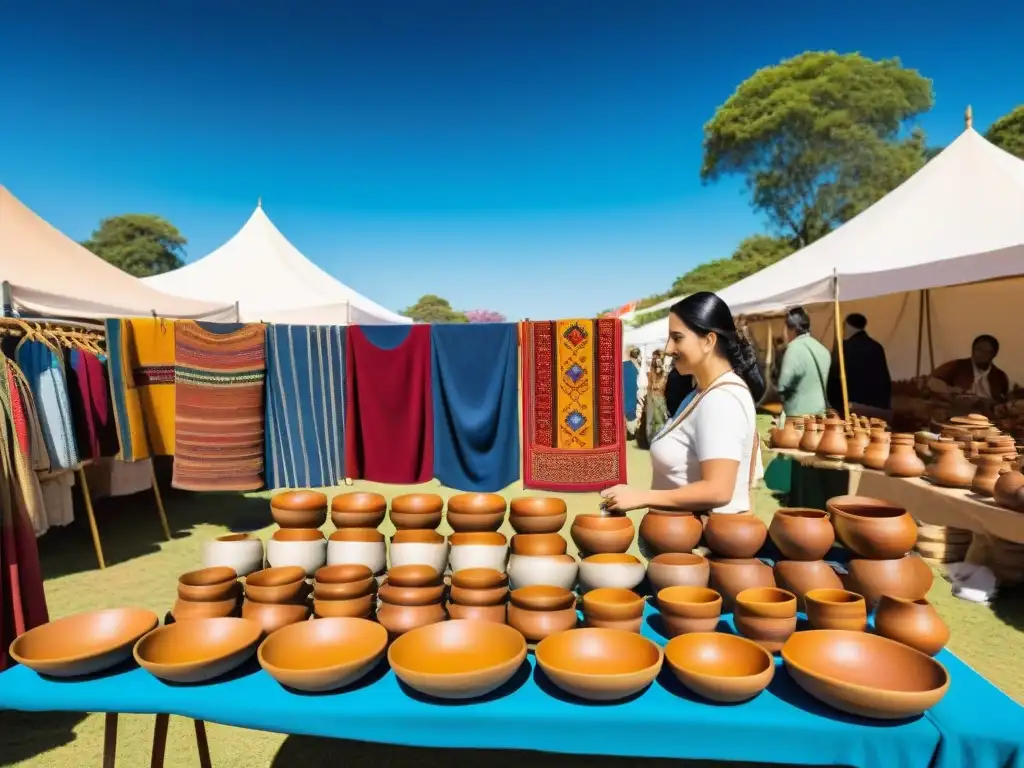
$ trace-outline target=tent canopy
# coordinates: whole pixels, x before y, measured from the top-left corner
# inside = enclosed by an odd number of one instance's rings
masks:
[[[145,279],[150,286],[175,295],[222,302],[237,302],[241,320],[251,322],[261,321],[304,324],[406,324],[411,320],[388,310],[346,286],[306,258],[276,227],[264,212],[260,204],[241,230],[227,242],[208,255],[177,270]]]
[[[164,293],[108,263],[50,225],[26,206],[4,187],[0,185],[0,279],[6,282],[5,290],[12,309],[24,314],[62,318],[95,318],[148,316],[205,318],[215,320],[235,319],[235,308],[226,302],[214,302],[186,299]]]

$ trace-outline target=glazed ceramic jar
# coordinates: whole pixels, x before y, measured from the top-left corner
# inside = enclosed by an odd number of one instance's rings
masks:
[[[516,589],[511,592],[507,615],[508,624],[519,631],[528,642],[536,643],[550,635],[575,628],[578,620],[575,595],[567,589],[549,586],[531,586]]]
[[[791,419],[787,419],[782,428],[776,427],[771,428],[770,437],[772,448],[786,449],[793,450],[799,447],[802,436],[802,432],[797,430],[795,420]]]
[[[563,500],[551,497],[519,497],[511,501],[509,519],[510,525],[517,534],[531,534],[558,533],[565,524],[567,517],[567,507]]]
[[[288,566],[292,565],[302,567],[308,577],[312,577],[315,572],[326,563],[327,542],[323,534],[318,529],[300,528],[282,528],[275,532],[267,544],[267,562],[272,567]]]
[[[867,468],[877,470],[882,470],[888,458],[890,447],[890,433],[884,431],[879,429],[873,429],[871,433],[869,443],[865,450],[861,463]]]
[[[632,543],[635,532],[634,524],[627,516],[608,516],[596,514],[581,514],[574,518],[570,531],[570,535],[582,556],[605,553],[625,553]]]
[[[795,595],[783,589],[767,587],[746,589],[735,597],[734,623],[739,634],[756,642],[772,654],[780,651],[784,643],[796,630],[797,601]]]
[[[409,564],[390,568],[385,583],[381,585],[378,594],[377,620],[393,638],[418,627],[446,620],[447,616],[442,603],[444,587],[441,572],[423,564]]]
[[[844,420],[834,418],[825,420],[823,433],[815,448],[816,455],[826,460],[842,460],[846,457],[848,446],[845,431],[846,426]]]
[[[647,563],[647,577],[655,594],[670,586],[692,586],[707,587],[710,576],[710,566],[708,560],[701,555],[690,553],[666,553],[657,555]]]
[[[443,536],[435,531],[426,529],[399,529],[392,538],[390,546],[390,568],[411,565],[427,565],[440,573],[444,572],[448,565],[449,545]]]
[[[602,553],[587,557],[580,561],[579,570],[580,587],[585,591],[600,588],[613,587],[630,590],[636,588],[644,579],[645,569],[639,559],[631,555],[616,553]]]
[[[1000,475],[993,488],[993,495],[997,504],[1004,508],[1017,511],[1024,511],[1024,474],[1016,470],[1004,472]]]
[[[870,442],[870,433],[868,429],[860,428],[854,428],[852,437],[847,440],[847,451],[845,459],[848,463],[854,464],[858,464],[862,463],[865,451]]]
[[[234,570],[238,576],[243,577],[263,568],[264,556],[264,546],[262,541],[258,538],[249,534],[241,533],[222,536],[204,543],[202,558],[203,567],[225,566]]]
[[[965,456],[961,448],[957,443],[940,439],[932,444],[932,451],[938,458],[928,467],[928,478],[938,486],[956,488],[969,488],[973,480],[976,468]]]
[[[446,520],[454,532],[496,532],[504,522],[507,506],[504,497],[491,493],[463,493],[452,496],[448,501]]]
[[[948,642],[950,635],[949,629],[936,610],[926,599],[910,600],[884,595],[880,599],[875,617],[875,629],[878,634],[906,645],[930,656],[935,656]]]
[[[893,477],[914,478],[922,476],[926,469],[924,461],[914,451],[914,436],[909,434],[894,434],[890,440],[890,452],[883,469],[886,475]]]
[[[510,556],[507,569],[513,589],[531,586],[556,586],[568,590],[574,586],[577,579],[579,564],[575,558],[566,554],[549,556],[537,556],[519,555],[514,553]]]
[[[331,502],[331,519],[336,528],[368,528],[375,529],[383,522],[387,509],[387,502],[384,496],[376,493],[364,492],[352,492],[336,495]]]
[[[697,632],[716,632],[723,606],[723,600],[719,593],[707,587],[679,585],[665,588],[658,592],[656,598],[663,630],[668,637]]]
[[[450,549],[449,560],[453,573],[468,568],[484,568],[501,572],[505,572],[509,550],[508,540],[503,534],[494,532],[462,532],[452,534],[449,538]]]
[[[271,498],[271,511],[274,521],[282,528],[319,528],[325,523],[327,514],[327,496],[319,491],[301,490],[278,493]]]
[[[452,619],[462,619],[488,621],[499,623],[506,623],[506,605],[509,592],[507,575],[494,569],[486,568],[467,568],[452,573],[452,583],[447,606],[447,612]]]
[[[809,453],[815,453],[819,442],[823,435],[823,427],[816,422],[812,422],[808,421],[805,426],[799,447],[799,450]]]
[[[377,585],[373,572],[366,565],[352,564],[326,566],[317,571],[314,577],[313,595],[314,599],[314,613],[319,618],[368,618],[372,615],[375,604],[375,589]]]
[[[861,595],[842,589],[814,589],[804,595],[805,609],[809,623],[814,629],[827,630],[864,631],[867,625],[867,609],[865,600]]]
[[[724,610],[730,610],[735,596],[745,589],[756,587],[772,587],[776,585],[772,568],[757,558],[730,559],[726,558],[715,558],[710,560],[710,586],[722,596]]]
[[[584,626],[588,627],[605,628],[640,633],[646,600],[628,589],[612,587],[594,589],[582,597],[583,606]]]
[[[829,500],[827,504],[837,536],[846,547],[860,557],[878,559],[891,559],[900,557],[912,549],[917,541],[917,524],[906,510],[884,501],[867,497],[841,496]]]
[[[1003,468],[1003,457],[999,455],[980,455],[974,462],[977,468],[976,472],[972,481],[971,491],[981,497],[993,497],[995,486]]]
[[[804,508],[780,508],[775,512],[768,529],[769,536],[782,555],[789,560],[799,560],[814,561],[823,559],[834,544],[835,535],[828,513],[820,510]]]
[[[842,582],[838,574],[824,561],[805,561],[783,560],[776,562],[774,569],[774,577],[778,586],[796,595],[799,605],[803,606],[803,599],[807,592],[818,589],[842,589]]]
[[[678,513],[649,510],[642,519],[639,528],[639,547],[642,554],[649,559],[664,553],[689,553],[698,545],[703,531],[701,523],[694,515],[687,513]]]
[[[883,594],[914,601],[925,598],[933,583],[933,572],[921,558],[913,554],[909,554],[903,557],[894,559],[852,559],[845,565],[849,575],[842,578],[846,589],[864,596],[870,608],[877,604]]]
[[[441,522],[444,503],[443,499],[436,494],[420,493],[399,495],[392,499],[390,518],[396,530],[413,529],[435,530]]]
[[[750,558],[755,556],[763,546],[768,536],[768,528],[761,519],[751,514],[712,514],[708,516],[704,529],[704,540],[710,550],[717,556],[727,558]]]
[[[386,569],[386,545],[384,536],[374,528],[344,528],[333,533],[327,543],[327,565],[346,564],[361,564],[369,567],[374,574],[380,574]]]

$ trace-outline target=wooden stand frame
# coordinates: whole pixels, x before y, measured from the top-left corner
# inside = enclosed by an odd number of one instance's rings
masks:
[[[170,716],[166,714],[158,714],[155,718],[155,723],[151,759],[151,768],[163,768],[164,764],[168,729]],[[116,758],[117,730],[119,714],[115,713],[105,713],[103,768],[115,768]],[[204,720],[193,720],[200,763],[201,768],[212,768],[212,763],[209,751],[209,746]]]

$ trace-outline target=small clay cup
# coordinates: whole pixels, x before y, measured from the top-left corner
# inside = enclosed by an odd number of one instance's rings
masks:
[[[699,586],[671,586],[659,591],[657,595],[657,603],[664,628],[669,637],[696,632],[715,632],[722,611],[723,601],[721,595],[713,589]]]
[[[864,631],[867,625],[867,613],[866,602],[861,595],[841,589],[816,589],[808,592],[804,596],[807,618],[812,627],[816,629],[829,629],[855,631]]]

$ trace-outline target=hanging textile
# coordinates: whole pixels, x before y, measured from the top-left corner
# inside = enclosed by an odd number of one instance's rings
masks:
[[[512,324],[431,325],[433,413],[434,419],[434,473],[443,485],[464,491],[497,492],[519,479],[519,455],[517,326]]]
[[[35,414],[35,407],[30,390],[20,370],[8,359],[5,366],[10,402],[10,418],[17,444],[12,452],[14,460],[16,475],[25,503],[25,510],[36,537],[44,535],[51,525],[67,525],[71,520],[64,521],[61,515],[51,516],[31,455],[33,449],[41,450],[48,468],[48,461]],[[65,473],[57,476],[70,478],[72,473]]]
[[[84,460],[117,455],[119,448],[118,438],[106,367],[96,355],[87,351],[74,349],[67,356],[68,386],[79,454]]]
[[[41,428],[53,470],[77,468],[80,464],[62,352],[42,341],[24,338],[19,343],[15,351],[16,363],[24,375],[33,394]]]
[[[150,454],[141,400],[134,379],[132,364],[134,344],[131,339],[131,327],[127,320],[109,319],[105,322],[107,341],[108,368],[111,395],[120,448],[117,457],[126,462],[131,462],[149,458]]]
[[[620,320],[603,318],[596,320],[534,321],[522,323],[521,361],[523,404],[522,412],[524,443],[523,478],[525,487],[557,491],[589,491],[600,490],[626,481],[625,438],[621,357],[622,341]]]
[[[433,421],[432,417],[430,327],[425,325],[405,326],[349,326],[346,344],[346,460],[349,477],[394,484],[412,484],[426,482],[433,478]]]
[[[173,488],[195,491],[254,491],[263,487],[264,451],[264,420],[263,393],[265,373],[265,326],[261,324],[198,323],[191,321],[179,321],[174,324],[175,346],[175,455],[172,479]]]
[[[137,390],[151,455],[156,456],[173,456],[175,449],[175,342],[174,321],[160,318],[133,318],[126,321],[130,327],[129,339],[133,380]]]
[[[267,328],[266,441],[266,484],[268,488],[308,488],[340,485],[345,477],[344,449],[345,419],[345,328],[340,326],[309,326],[275,325]]]

